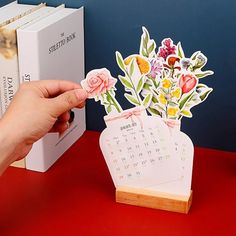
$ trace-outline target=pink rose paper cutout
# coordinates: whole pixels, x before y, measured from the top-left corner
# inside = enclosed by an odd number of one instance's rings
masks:
[[[121,106],[119,104],[115,98],[115,93],[114,91],[116,90],[115,85],[117,81],[118,80],[111,76],[110,71],[105,68],[100,68],[102,69],[95,69],[89,72],[84,80],[81,81],[81,86],[86,90],[88,94],[88,98],[92,98],[96,101],[100,100],[101,104],[104,105],[107,113],[114,112],[121,112],[122,110]]]

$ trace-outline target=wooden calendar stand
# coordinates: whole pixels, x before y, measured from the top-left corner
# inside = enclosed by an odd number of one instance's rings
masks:
[[[145,190],[141,189],[136,189],[128,187],[120,187],[116,189],[116,202],[128,204],[138,206],[148,207],[151,208],[164,210],[187,214],[191,206],[192,200],[192,190],[189,196],[184,196],[167,194],[158,192]]]

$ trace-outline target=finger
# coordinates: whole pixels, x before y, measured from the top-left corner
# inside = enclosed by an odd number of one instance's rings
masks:
[[[70,113],[71,112],[67,111],[65,112],[59,116],[57,120],[60,122],[68,122],[70,118]]]
[[[79,89],[81,88],[80,84],[75,83],[71,81],[61,80],[41,80],[39,81],[35,81],[35,85],[36,83],[39,87],[45,98],[53,97],[63,93],[72,90]]]
[[[50,110],[52,115],[56,117],[60,116],[62,114],[67,111],[71,110],[73,108],[78,106],[83,103],[86,99],[87,97],[87,93],[85,90],[81,89],[75,89],[77,90],[73,90],[65,92],[62,94],[56,97],[49,100],[51,102],[51,106],[52,105]]]
[[[75,107],[78,108],[83,108],[85,106],[85,102],[83,102],[77,106]]]
[[[66,131],[69,127],[69,123],[67,122],[56,122],[49,132],[51,133],[54,132],[62,133]]]

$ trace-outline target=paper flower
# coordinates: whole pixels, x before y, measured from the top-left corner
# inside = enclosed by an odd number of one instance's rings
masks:
[[[107,113],[109,113],[115,110],[118,112],[120,112],[123,110],[115,98],[115,85],[117,81],[118,80],[111,76],[110,71],[105,68],[101,68],[103,69],[95,69],[89,72],[84,80],[81,81],[81,86],[86,90],[88,94],[88,98],[94,98],[96,102],[97,101],[100,100],[101,104],[105,106]]]
[[[197,83],[197,79],[194,75],[188,74],[184,75],[181,75],[179,82],[179,85],[182,90],[183,95],[184,93],[188,93],[190,91],[195,87]]]
[[[178,107],[168,107],[167,110],[168,115],[171,117],[176,117],[178,112],[180,111]]]
[[[110,90],[116,84],[117,80],[111,76],[110,71],[105,68],[101,68],[103,69],[96,69],[89,72],[86,77],[81,83],[82,87],[86,90],[88,94],[88,98],[93,98],[98,96],[98,97]]]
[[[168,89],[169,88],[172,86],[172,83],[170,79],[166,79],[162,80],[162,83],[161,83],[163,87],[164,88]]]
[[[150,70],[150,65],[148,61],[145,57],[138,55],[132,55],[128,57],[124,60],[125,65],[129,65],[133,58],[134,59],[135,59],[141,74],[148,74]]]
[[[163,58],[165,59],[170,55],[175,54],[176,50],[176,46],[174,45],[172,40],[169,38],[165,39],[162,41],[162,45],[163,46],[159,47],[158,56]]]
[[[154,79],[158,76],[157,75],[162,73],[163,67],[162,62],[160,60],[152,59],[150,60],[151,68],[151,69],[148,75],[148,77],[152,77],[150,78]]]

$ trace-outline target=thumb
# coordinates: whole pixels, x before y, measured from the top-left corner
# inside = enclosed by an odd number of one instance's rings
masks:
[[[76,90],[71,90],[63,93],[56,97],[51,99],[53,106],[51,110],[52,113],[53,111],[53,115],[57,117],[61,115],[63,113],[75,107],[84,102],[87,98],[87,92],[83,89],[74,89]]]

